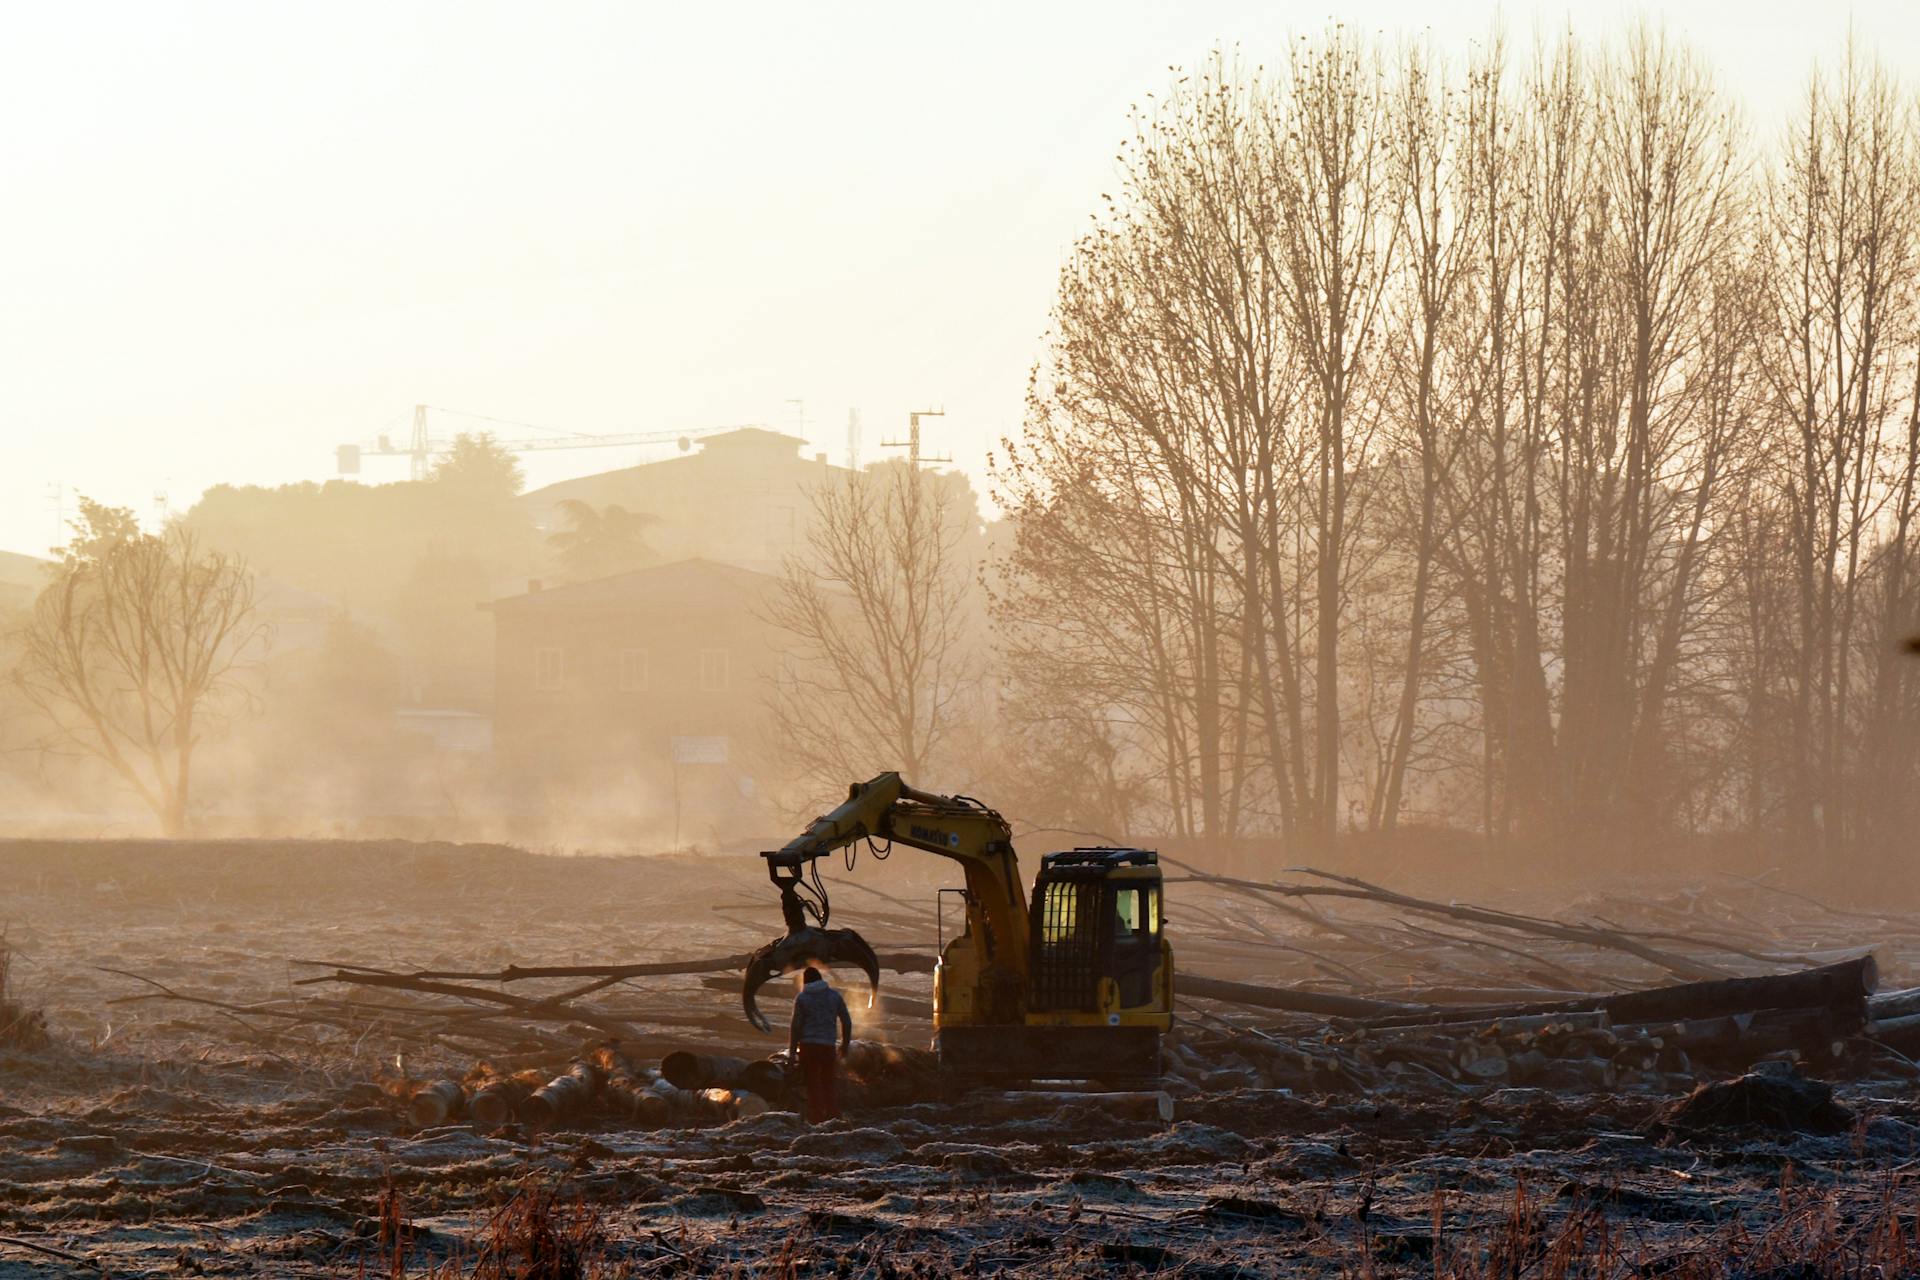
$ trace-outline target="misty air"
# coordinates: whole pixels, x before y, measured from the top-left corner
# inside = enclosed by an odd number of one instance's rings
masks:
[[[1469,4],[920,6],[274,5],[172,0],[0,14],[0,1157],[0,1275],[469,1278],[1089,1276],[1867,1280],[1920,1270],[1920,18],[1907,3]]]

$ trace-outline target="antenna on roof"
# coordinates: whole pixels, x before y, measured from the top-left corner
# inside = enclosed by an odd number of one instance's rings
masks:
[[[54,518],[54,538],[52,549],[56,551],[68,541],[69,533],[66,522],[65,505],[66,485],[59,483],[49,483],[46,488],[48,507]]]
[[[909,451],[909,467],[917,471],[923,463],[952,463],[951,455],[923,455],[921,449],[922,442],[921,421],[923,417],[944,416],[944,409],[915,411],[909,414],[910,423],[909,438],[905,441],[882,441],[884,448],[906,447]]]

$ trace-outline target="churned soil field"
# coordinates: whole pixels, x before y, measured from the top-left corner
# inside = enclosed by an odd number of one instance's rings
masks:
[[[775,1034],[748,1027],[727,973],[651,975],[595,992],[588,1026],[509,1007],[506,1023],[423,1014],[414,994],[304,983],[339,966],[480,973],[517,965],[590,965],[734,956],[779,931],[774,898],[756,858],[566,858],[482,845],[241,841],[197,843],[0,841],[8,1000],[0,1015],[0,1276],[1144,1275],[1799,1276],[1913,1274],[1920,1265],[1920,1106],[1899,1066],[1839,1072],[1807,1107],[1674,1110],[1691,1081],[1669,1069],[1606,1086],[1422,1070],[1285,1086],[1221,1044],[1319,1045],[1325,1027],[1221,1004],[1183,1008],[1171,1121],[1140,1099],[920,1083],[909,1092],[853,1089],[846,1119],[810,1128],[777,1097],[684,1107],[645,1123],[601,1105],[552,1123],[415,1122],[407,1098],[425,1080],[558,1070],[619,1028],[625,1056],[650,1067],[668,1047],[757,1058],[783,1047],[778,991],[765,995]],[[932,872],[862,864],[836,895],[834,924],[860,927],[882,951],[933,950]],[[1243,977],[1220,938],[1327,954],[1310,922],[1254,914],[1199,884],[1170,885],[1168,920],[1225,919],[1193,963],[1220,978]],[[860,1017],[863,1038],[924,1045],[926,976],[887,974],[888,1002]],[[1292,955],[1254,977],[1305,980],[1314,964]]]

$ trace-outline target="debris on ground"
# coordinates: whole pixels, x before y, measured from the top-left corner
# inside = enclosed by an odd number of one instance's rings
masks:
[[[1846,1132],[1855,1122],[1854,1112],[1835,1102],[1833,1085],[1785,1070],[1754,1071],[1736,1078],[1704,1084],[1663,1111],[1659,1122],[1668,1129],[1680,1131],[1736,1128],[1754,1126],[1777,1131],[1824,1134]]]
[[[772,983],[761,995],[777,1031],[758,1034],[739,1013],[737,965],[766,927],[755,869],[709,859],[543,858],[494,846],[0,844],[8,875],[14,1006],[45,1011],[46,1040],[0,1051],[0,1274],[460,1275],[526,1272],[540,1258],[606,1274],[985,1275],[1519,1274],[1551,1257],[1569,1274],[1829,1274],[1808,1260],[1839,1255],[1899,1273],[1920,1150],[1913,1029],[1920,1014],[1920,922],[1891,912],[1836,908],[1746,882],[1639,887],[1635,897],[1568,897],[1549,916],[1311,875],[1260,883],[1191,875],[1170,889],[1182,1002],[1159,1089],[1087,1094],[1060,1082],[991,1089],[943,1078],[929,1054],[931,906],[880,888],[844,904],[896,977],[871,1010],[856,1000],[857,1041],[842,1066],[844,1120],[810,1128],[798,1117]]]

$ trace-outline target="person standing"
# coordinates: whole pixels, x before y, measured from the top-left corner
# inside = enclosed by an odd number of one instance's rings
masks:
[[[819,968],[806,967],[802,989],[795,999],[790,1027],[790,1047],[797,1057],[806,1091],[806,1120],[815,1124],[839,1117],[836,1089],[837,1058],[850,1044],[852,1025],[846,1001],[825,979]]]

